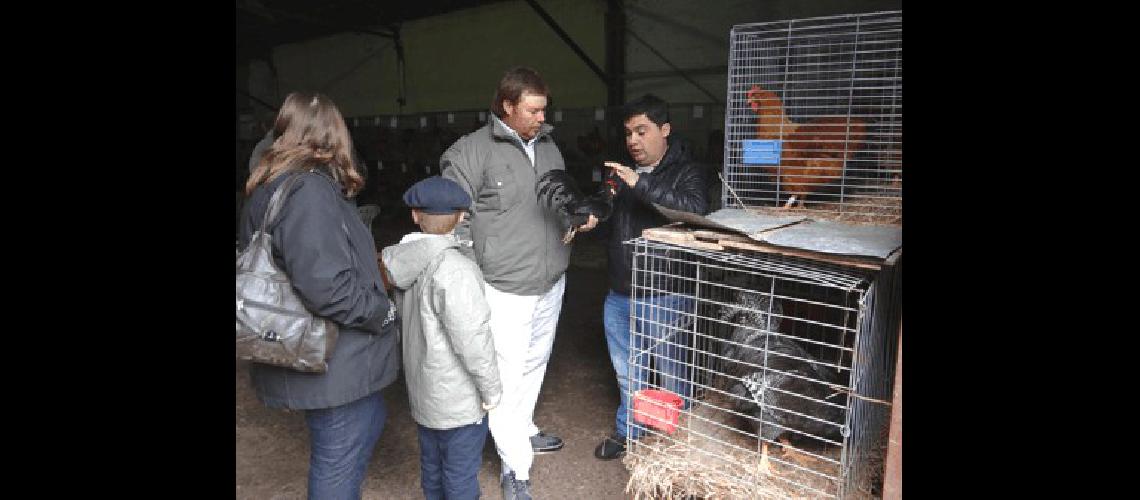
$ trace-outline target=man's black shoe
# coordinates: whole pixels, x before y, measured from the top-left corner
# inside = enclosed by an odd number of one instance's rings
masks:
[[[533,500],[529,490],[530,484],[530,480],[524,481],[517,480],[513,471],[508,474],[502,475],[500,479],[503,495],[503,500]]]
[[[603,460],[610,460],[618,458],[624,455],[626,450],[625,442],[625,438],[614,434],[604,439],[602,443],[597,446],[594,453],[596,458]]]
[[[546,453],[560,450],[564,446],[564,442],[560,437],[540,431],[538,434],[530,437],[530,440],[532,447],[534,453]]]

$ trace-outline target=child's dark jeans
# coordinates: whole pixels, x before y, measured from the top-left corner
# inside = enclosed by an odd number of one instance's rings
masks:
[[[482,461],[482,452],[488,432],[487,419],[485,415],[479,422],[458,428],[439,430],[417,425],[421,452],[421,485],[427,500],[463,500],[480,498],[480,493],[477,475]]]

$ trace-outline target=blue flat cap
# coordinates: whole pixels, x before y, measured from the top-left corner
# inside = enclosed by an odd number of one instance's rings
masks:
[[[417,182],[404,193],[403,200],[407,206],[421,210],[425,213],[432,214],[448,214],[468,209],[471,203],[471,198],[458,184],[451,180],[438,176],[432,176]]]

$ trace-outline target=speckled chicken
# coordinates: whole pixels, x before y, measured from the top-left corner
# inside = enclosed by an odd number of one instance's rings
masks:
[[[778,331],[782,320],[782,304],[778,301],[773,301],[769,295],[755,292],[740,292],[732,291],[730,305],[722,306],[719,316],[720,320],[731,325],[727,342],[722,343],[721,356],[738,361],[744,360],[746,346],[755,346],[757,341],[762,341],[767,331]],[[729,362],[725,372],[738,377],[747,373],[748,367],[737,362]]]
[[[734,407],[737,412],[752,415],[747,422],[761,440],[761,470],[774,474],[769,461],[769,442],[780,441],[783,445],[786,457],[791,449],[789,438],[793,430],[836,441],[841,440],[840,427],[844,420],[843,409],[820,401],[836,403],[834,372],[823,368],[798,342],[778,334],[782,305],[767,295],[755,292],[737,293],[736,307],[724,307],[719,318],[734,325],[726,343],[722,344],[721,355],[731,359],[725,372],[730,376],[740,378],[731,385],[729,392],[734,395]]]

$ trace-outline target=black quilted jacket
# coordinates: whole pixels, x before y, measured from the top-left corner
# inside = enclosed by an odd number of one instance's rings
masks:
[[[608,274],[611,289],[626,295],[630,294],[631,270],[633,247],[622,243],[639,236],[644,229],[664,225],[669,221],[652,207],[652,202],[669,208],[704,215],[709,211],[705,167],[693,159],[686,143],[671,136],[667,139],[669,146],[662,161],[652,172],[641,174],[636,185],[631,188],[623,182],[617,182],[620,188],[614,202],[614,212],[609,221],[610,229],[608,244]],[[633,166],[633,162],[626,158],[624,164]]]

